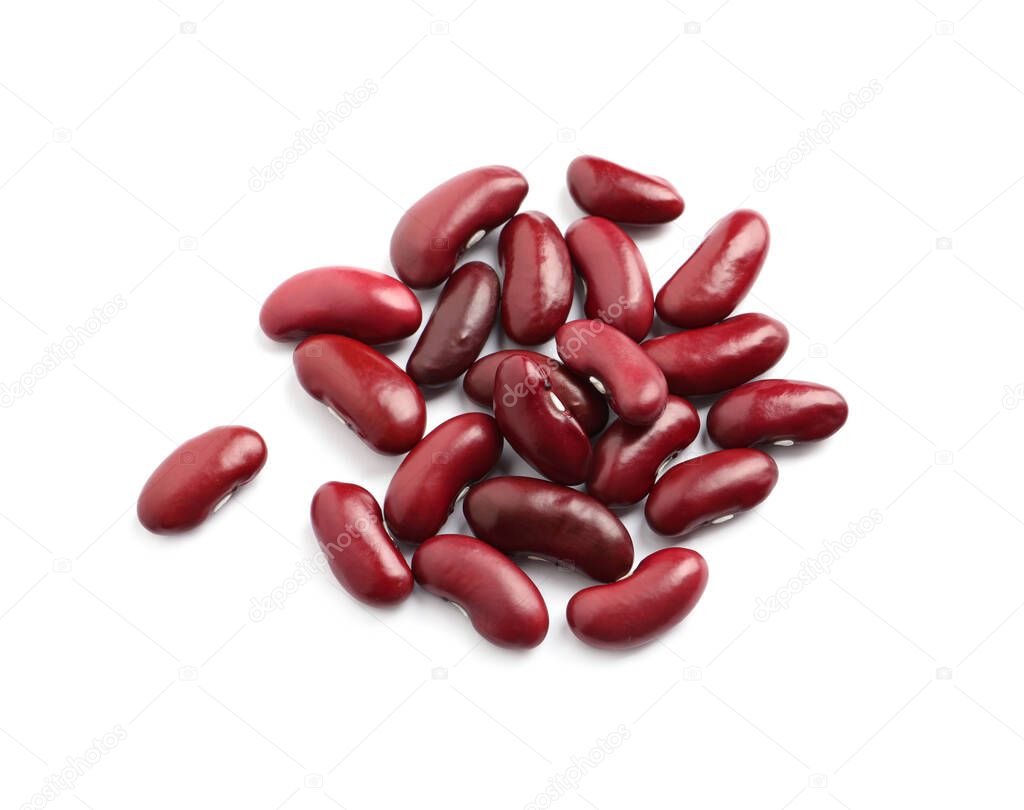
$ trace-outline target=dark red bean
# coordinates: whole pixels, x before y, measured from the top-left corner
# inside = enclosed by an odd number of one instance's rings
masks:
[[[442,423],[423,438],[402,462],[391,481],[384,502],[384,514],[390,531],[397,539],[409,542],[421,542],[439,531],[451,512],[460,493],[470,484],[488,473],[500,457],[503,441],[494,418],[486,414],[470,413],[454,417]]]
[[[520,172],[506,166],[487,166],[474,169],[453,177],[435,188],[411,206],[401,218],[393,233],[390,250],[391,260],[398,275],[406,284],[417,289],[437,286],[452,272],[460,254],[469,246],[515,214],[528,190],[527,180]]]
[[[848,405],[844,398],[832,388],[814,383],[776,379],[749,382],[727,393],[712,406],[707,418],[708,434],[715,443],[724,448],[746,447],[766,443],[788,446],[798,442],[817,441],[831,436],[845,424],[848,414]]]
[[[718,324],[655,338],[642,343],[642,348],[664,373],[670,392],[680,396],[715,394],[738,386],[766,372],[784,355],[789,343],[788,329],[778,321],[763,314],[749,313],[732,317]]]
[[[716,223],[697,249],[659,291],[656,301],[657,312],[664,322],[683,328],[697,328],[711,325],[729,316],[749,291],[760,271],[768,250],[770,239],[767,223],[761,215],[751,210],[737,210]]]
[[[612,409],[627,423],[642,425],[653,423],[664,410],[668,392],[664,375],[658,367],[634,341],[613,327],[600,320],[576,320],[563,325],[556,334],[556,346],[559,355],[567,366],[590,380],[598,389],[607,392]]]
[[[422,315],[420,304],[414,293],[397,279],[379,272],[351,267],[332,266],[313,269],[295,275],[278,286],[265,301],[260,313],[260,326],[269,338],[279,341],[295,340],[322,333],[341,334],[369,344],[380,344],[396,341],[413,334],[419,327]]]
[[[499,297],[499,284],[497,273],[484,262],[469,262],[461,267],[451,276],[439,298],[433,312],[408,360],[406,368],[411,378],[423,386],[438,386],[454,380],[471,366],[487,340],[497,313]]]
[[[556,360],[530,350],[500,350],[480,358],[469,370],[463,379],[463,387],[468,397],[482,407],[493,408],[494,382],[498,366],[510,356],[517,355],[524,356],[536,363],[550,383],[552,392],[566,407],[588,435],[595,435],[603,429],[608,419],[608,409],[606,397],[598,392],[587,380],[568,369]]]
[[[494,413],[502,434],[521,457],[541,474],[555,482],[568,485],[578,484],[586,479],[590,463],[591,449],[589,438],[564,405],[553,396],[540,367],[529,358],[519,355],[514,355],[501,362],[495,378]]]
[[[633,544],[629,534],[619,519],[597,500],[574,489],[534,478],[511,476],[491,478],[472,487],[463,504],[464,514],[474,534],[506,554],[543,559],[573,569],[601,582],[613,581],[627,574],[633,562]]]
[[[699,433],[700,421],[696,409],[686,400],[669,395],[665,410],[653,424],[646,426],[631,425],[620,420],[612,424],[595,445],[587,486],[587,492],[608,506],[625,506],[639,502],[651,491],[660,468],[666,460],[673,457],[693,442]]]
[[[691,612],[704,592],[708,576],[707,563],[698,552],[684,548],[667,548],[655,552],[642,560],[633,574],[615,583],[587,588],[574,595],[567,605],[567,620],[574,634],[587,644],[604,649],[626,649],[639,646],[653,640],[680,622]]]
[[[645,262],[633,240],[614,223],[601,217],[585,217],[573,223],[566,232],[566,239],[574,266],[581,276],[586,286],[585,312],[588,318],[597,318],[613,325],[638,343],[645,338],[653,322],[654,308],[653,292]]]
[[[725,522],[736,514],[753,508],[765,500],[777,483],[779,471],[774,460],[763,452],[751,449],[732,449],[714,452],[689,460],[669,469],[655,484],[645,505],[645,517],[652,529],[661,535],[674,536],[688,533],[706,524]]]
[[[493,644],[509,648],[531,648],[540,644],[546,635],[549,623],[548,612],[542,596],[528,576],[499,551],[475,538],[463,535],[449,534],[431,537],[415,550],[412,561],[412,570],[417,582],[428,592],[455,603],[464,609],[478,633]]]
[[[684,200],[674,186],[663,178],[638,172],[607,160],[592,156],[580,156],[570,163],[567,173],[567,183],[571,195],[578,205],[588,213],[620,222],[638,224],[653,224],[669,222],[681,215],[684,209]]]
[[[391,605],[402,601],[412,592],[413,578],[409,566],[384,528],[381,510],[373,496],[362,487],[350,483],[327,482],[316,491],[311,504],[311,520],[316,537],[338,582],[352,595],[365,603],[376,606]]]
[[[504,331],[512,340],[525,345],[536,345],[550,340],[559,326],[565,322],[573,300],[573,270],[567,246],[561,233],[553,221],[542,213],[531,211],[515,215],[503,228],[498,244],[499,262],[504,271],[502,290],[501,315]]]
[[[182,532],[196,527],[223,504],[234,491],[254,478],[264,465],[267,457],[266,445],[260,435],[245,426],[223,426],[215,428],[187,441],[170,454],[155,470],[144,485],[137,502],[137,513],[140,523],[151,532],[162,534]]]
[[[297,346],[293,354],[293,361],[299,381],[309,394],[323,403],[343,421],[369,446],[380,453],[397,454],[406,452],[419,441],[425,428],[426,410],[422,394],[407,374],[389,359],[361,342],[339,335],[318,335],[306,339]]]

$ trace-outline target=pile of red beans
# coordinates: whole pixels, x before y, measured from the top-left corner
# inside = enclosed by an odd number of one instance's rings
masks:
[[[550,218],[536,211],[517,213],[529,187],[521,172],[500,165],[473,169],[444,182],[408,209],[393,232],[390,256],[399,279],[370,270],[336,266],[308,270],[285,281],[266,300],[259,319],[264,332],[276,341],[300,341],[294,352],[294,369],[303,388],[339,416],[372,450],[404,455],[381,506],[357,483],[326,482],[312,497],[312,527],[336,578],[353,597],[372,605],[392,605],[407,598],[416,584],[463,607],[479,634],[499,646],[527,648],[538,645],[548,632],[548,610],[536,586],[512,560],[526,557],[547,560],[601,583],[581,590],[568,603],[567,620],[576,637],[598,647],[622,649],[648,642],[685,618],[700,598],[707,582],[707,562],[695,551],[674,546],[652,553],[634,568],[633,540],[612,509],[645,501],[645,519],[656,533],[676,538],[759,505],[779,479],[776,461],[753,446],[821,440],[836,432],[847,420],[847,402],[832,388],[792,380],[760,379],[786,352],[789,333],[777,319],[753,313],[729,317],[752,286],[765,260],[770,235],[764,217],[745,209],[723,217],[655,297],[639,248],[618,223],[648,225],[671,221],[683,212],[684,200],[670,182],[588,155],[571,162],[567,177],[570,195],[589,215],[571,224],[564,236]],[[195,528],[263,467],[267,451],[261,436],[247,427],[215,427],[181,446],[154,471],[138,499],[138,518],[151,532],[170,533]],[[472,411],[447,420],[425,436],[426,406],[420,387],[448,385],[463,375],[464,394],[494,415]],[[445,287],[403,370],[371,346],[408,338],[418,330],[423,314],[414,290],[441,285]],[[662,470],[699,435],[699,416],[687,397],[720,395],[707,416],[707,434],[721,449]],[[477,359],[500,313],[501,327],[514,342],[531,347],[554,338],[561,361],[524,349],[503,350]],[[504,223],[497,246],[503,279],[484,261],[455,266],[465,249]],[[541,477],[487,476],[497,463],[505,440]],[[463,511],[474,536],[438,533],[462,497]],[[566,322],[573,297],[574,268],[584,282],[586,319]],[[655,316],[682,331],[647,340]],[[410,567],[395,541],[416,545]],[[606,430],[610,409],[618,417]]]

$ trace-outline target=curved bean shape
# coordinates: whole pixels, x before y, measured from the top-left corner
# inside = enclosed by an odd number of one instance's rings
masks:
[[[618,518],[597,500],[574,489],[534,478],[510,476],[491,478],[472,487],[463,504],[463,512],[475,535],[506,554],[540,558],[580,572],[598,581],[611,582],[625,575],[632,565],[634,550],[630,535]]]
[[[498,367],[507,358],[514,355],[525,356],[538,365],[541,372],[550,382],[551,390],[569,411],[587,434],[592,436],[603,430],[608,418],[607,399],[586,380],[568,369],[556,360],[545,355],[527,350],[502,350],[480,358],[469,370],[463,380],[463,387],[468,397],[482,407],[493,408],[494,382]]]
[[[452,272],[460,254],[480,238],[515,214],[527,193],[528,185],[524,176],[513,168],[502,166],[486,166],[464,172],[439,185],[411,206],[399,221],[392,236],[390,248],[391,261],[399,277],[411,287],[419,289],[437,286]]]
[[[556,345],[559,356],[568,367],[591,380],[598,389],[607,392],[611,407],[623,420],[631,424],[644,425],[653,423],[665,409],[668,391],[664,375],[658,367],[636,343],[617,329],[600,320],[576,320],[563,325],[556,334]]]
[[[294,349],[293,361],[300,384],[311,396],[322,402],[344,422],[372,449],[385,454],[405,453],[419,441],[425,428],[426,408],[422,394],[409,376],[389,359],[361,342],[339,335],[318,335],[306,339]]]
[[[239,426],[224,426],[214,428],[183,443],[158,466],[145,483],[137,502],[137,515],[140,522],[149,531],[160,534],[183,532],[199,525],[237,489],[254,478],[266,462],[267,448],[261,436],[250,428]]]
[[[384,502],[384,515],[393,536],[406,542],[420,542],[437,533],[453,509],[458,496],[469,484],[482,478],[497,462],[504,444],[494,418],[486,414],[470,413],[454,417],[442,423],[423,438],[402,462],[391,481]]]
[[[457,269],[445,286],[430,318],[419,338],[407,362],[406,370],[412,379],[423,386],[437,386],[454,380],[471,366],[486,342],[496,317],[499,297],[499,284],[497,273],[484,262],[470,262]]]
[[[707,416],[708,434],[717,445],[727,448],[748,447],[756,444],[769,443],[786,446],[799,442],[815,441],[830,437],[845,424],[848,414],[847,401],[835,389],[814,383],[777,379],[750,381],[728,393],[713,405]]]
[[[420,326],[422,315],[420,304],[414,293],[397,279],[379,272],[352,267],[330,266],[305,271],[291,277],[278,286],[265,301],[260,311],[260,326],[266,335],[276,341],[295,340],[322,333],[342,334],[368,344],[390,343],[412,335]]]
[[[714,325],[659,337],[644,342],[641,347],[663,372],[671,393],[681,396],[714,394],[736,387],[766,372],[784,355],[789,343],[788,329],[778,321],[763,314],[749,313],[732,317]]]
[[[431,537],[415,550],[412,560],[412,570],[416,581],[428,592],[455,603],[464,609],[478,633],[493,644],[509,648],[531,648],[540,644],[546,635],[549,623],[548,612],[542,596],[528,576],[499,551],[475,538],[464,535],[448,534]]]
[[[655,303],[658,314],[667,323],[684,328],[696,328],[711,325],[727,317],[749,291],[760,271],[768,250],[770,239],[767,223],[761,215],[751,210],[737,210],[715,224],[702,243],[660,290]]]
[[[706,524],[724,522],[736,514],[753,508],[765,500],[778,482],[778,469],[774,460],[763,452],[751,449],[732,449],[714,452],[689,460],[669,469],[654,486],[645,505],[645,518],[655,532],[669,537],[686,534]]]
[[[680,622],[691,612],[704,592],[708,577],[707,563],[698,552],[684,548],[667,548],[655,552],[642,560],[633,574],[615,583],[587,588],[574,595],[567,604],[567,620],[574,634],[585,643],[599,648],[616,650],[636,647],[653,640]]]
[[[350,483],[327,482],[316,491],[311,504],[311,522],[318,541],[338,582],[354,597],[370,605],[380,606],[396,604],[404,600],[412,592],[413,578],[409,566],[384,528],[381,510],[373,496],[362,487]]]
[[[573,299],[573,269],[565,240],[555,223],[543,213],[531,211],[515,215],[502,229],[498,244],[499,264],[504,270],[501,307],[502,325],[507,335],[518,343],[526,345],[540,344],[552,338],[558,327],[566,321]]]
[[[686,400],[669,395],[665,410],[653,424],[646,426],[631,425],[620,420],[615,422],[601,437],[595,446],[587,486],[588,493],[608,506],[626,506],[639,502],[651,491],[660,468],[664,462],[692,443],[699,433],[700,421],[696,409]]]
[[[591,214],[619,222],[638,224],[655,224],[668,222],[680,216],[684,209],[684,200],[674,186],[663,178],[638,172],[607,160],[592,156],[580,156],[571,162],[567,171],[567,183],[571,195],[579,207]]]
[[[614,223],[601,217],[585,217],[573,223],[566,232],[566,240],[575,268],[580,274],[586,286],[585,311],[588,318],[598,318],[614,326],[638,343],[645,338],[653,322],[654,300],[652,288],[646,265],[637,247],[631,238]]]

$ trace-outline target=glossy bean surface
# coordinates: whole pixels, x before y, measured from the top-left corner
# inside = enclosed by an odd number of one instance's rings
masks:
[[[451,274],[460,255],[471,244],[515,214],[528,190],[527,180],[520,172],[506,166],[487,166],[470,170],[448,180],[435,188],[411,206],[402,217],[393,232],[390,249],[391,261],[400,279],[414,289],[435,287]]]
[[[653,640],[680,622],[691,612],[704,592],[708,577],[707,563],[697,551],[683,548],[669,548],[657,551],[645,558],[631,575],[617,582],[585,589],[573,596],[567,606],[567,620],[574,634],[587,644],[604,649],[626,649],[639,646]]]
[[[341,334],[372,345],[393,342],[412,335],[420,326],[422,314],[420,304],[414,293],[405,285],[393,277],[378,272],[352,267],[332,266],[313,269],[294,275],[278,286],[265,301],[260,311],[260,326],[267,336],[278,341],[298,340],[312,335],[326,333]]]
[[[454,272],[446,284],[425,327],[408,360],[406,368],[410,377],[422,386],[437,386],[454,380],[472,365],[490,334],[497,313],[499,297],[499,284],[497,273],[484,262],[469,262]]]
[[[723,522],[736,514],[753,508],[766,499],[778,481],[778,469],[774,459],[761,451],[743,448],[717,451],[683,462],[668,470],[654,486],[645,505],[645,518],[654,531],[665,536],[679,536],[715,521]]]
[[[654,486],[657,473],[664,462],[691,444],[699,433],[700,421],[696,409],[684,399],[669,395],[665,410],[655,422],[646,426],[631,425],[620,420],[612,424],[596,443],[587,482],[587,493],[609,506],[626,506],[642,500]]]
[[[567,184],[571,195],[579,207],[591,214],[619,222],[637,224],[655,224],[668,222],[680,216],[684,209],[684,200],[672,184],[660,177],[641,173],[604,159],[584,154],[572,161],[567,169]]]
[[[464,609],[478,633],[493,644],[509,648],[531,648],[540,644],[546,635],[549,623],[548,612],[542,596],[528,576],[501,552],[476,538],[464,535],[448,534],[431,537],[415,550],[412,560],[412,570],[416,581],[428,592],[455,603]]]
[[[783,445],[820,440],[831,436],[845,424],[848,414],[848,402],[835,390],[826,386],[808,382],[778,379],[749,382],[725,394],[712,407],[707,416],[708,434],[715,443],[724,448],[746,447],[767,443]]]
[[[715,224],[702,243],[660,290],[656,300],[656,311],[665,322],[683,328],[697,328],[711,325],[728,317],[749,291],[760,271],[768,251],[770,239],[767,223],[761,215],[751,210],[737,210]]]
[[[311,522],[318,541],[338,582],[352,595],[367,604],[379,606],[395,604],[404,600],[412,592],[413,580],[410,568],[385,529],[380,507],[372,495],[364,488],[351,483],[327,482],[316,491],[311,504]]]
[[[246,427],[232,425],[214,428],[183,443],[160,464],[145,483],[137,502],[137,515],[141,524],[151,532],[162,534],[182,532],[198,526],[233,492],[256,476],[265,463],[267,455],[266,445],[259,434]]]
[[[438,532],[451,512],[458,496],[466,486],[487,474],[500,458],[503,441],[494,418],[486,414],[470,413],[454,417],[441,424],[423,438],[404,459],[390,482],[384,502],[384,514],[390,531],[397,539],[410,542],[421,542]]]
[[[509,476],[488,479],[471,488],[463,504],[463,512],[474,534],[506,554],[543,559],[573,569],[599,581],[611,582],[625,575],[632,565],[634,552],[632,539],[620,520],[606,507],[592,497],[571,488],[533,478]]]
[[[293,363],[300,383],[309,394],[327,406],[371,448],[385,454],[405,453],[419,441],[425,428],[426,408],[422,394],[408,375],[384,355],[358,341],[338,335],[318,335],[305,339],[293,352]]]

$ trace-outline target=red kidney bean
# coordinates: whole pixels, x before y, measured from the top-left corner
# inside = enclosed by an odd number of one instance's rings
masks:
[[[655,552],[642,560],[633,574],[615,583],[587,588],[574,595],[568,603],[566,614],[571,629],[579,639],[592,646],[615,650],[636,647],[653,640],[680,622],[691,612],[704,592],[708,576],[707,563],[698,552],[684,548],[667,548]]]
[[[266,445],[258,433],[243,426],[223,426],[214,428],[183,443],[160,464],[145,483],[137,502],[137,513],[140,523],[151,532],[162,534],[182,532],[196,527],[223,504],[234,491],[254,478],[264,465],[267,455]]]
[[[655,422],[647,426],[631,425],[620,420],[615,422],[596,443],[587,483],[587,492],[608,506],[626,506],[639,502],[650,492],[662,464],[692,443],[699,433],[700,421],[696,409],[686,400],[669,395],[665,410]]]
[[[464,172],[439,185],[411,206],[402,217],[393,232],[390,249],[391,261],[400,278],[412,288],[427,288],[437,286],[451,273],[460,254],[491,230],[507,220],[517,211],[528,190],[527,180],[520,172],[506,166],[486,166]]]
[[[432,536],[415,550],[412,561],[412,571],[417,582],[428,592],[455,603],[465,610],[478,633],[493,644],[509,648],[531,648],[540,644],[546,635],[549,623],[547,608],[539,591],[529,577],[503,554],[476,538],[457,534]]]
[[[534,478],[511,476],[488,479],[471,488],[463,504],[463,511],[474,534],[504,553],[552,561],[603,582],[614,581],[628,572],[633,562],[633,544],[629,534],[621,522],[609,509],[593,498],[574,489]]]
[[[655,224],[668,222],[680,216],[684,209],[684,200],[672,184],[660,177],[640,173],[607,160],[592,156],[580,156],[570,163],[567,173],[567,183],[571,195],[578,205],[588,213],[620,222],[638,224]]]
[[[353,596],[370,605],[381,606],[395,604],[405,599],[412,592],[413,578],[409,566],[384,528],[381,510],[373,496],[362,487],[350,483],[329,482],[322,485],[314,495],[311,506],[311,521],[319,543],[337,580]]]
[[[684,328],[696,328],[711,325],[727,317],[750,290],[763,265],[770,242],[768,225],[761,215],[751,210],[737,210],[717,222],[697,249],[659,291],[655,305],[659,316],[667,323]]]
[[[278,286],[265,301],[260,312],[260,326],[269,338],[279,341],[295,340],[322,333],[341,334],[369,344],[378,344],[396,341],[413,334],[419,327],[422,316],[421,307],[414,293],[397,279],[379,272],[351,267],[332,266],[313,269],[294,275]]]
[[[504,437],[522,458],[541,474],[555,482],[568,485],[578,484],[586,479],[590,463],[591,449],[589,438],[564,405],[554,397],[539,366],[527,357],[514,355],[501,362],[495,378],[494,412],[499,427]]]
[[[371,448],[383,454],[399,454],[407,451],[421,439],[425,427],[426,409],[423,397],[414,382],[387,357],[358,341],[338,335],[318,335],[306,339],[295,348],[293,360],[299,382],[310,395],[322,402],[343,421]]]
[[[613,325],[635,341],[644,340],[653,322],[654,306],[653,292],[645,262],[633,240],[614,223],[601,217],[585,217],[573,223],[566,232],[566,241],[575,267],[580,274],[586,286],[585,313],[590,318],[598,318]]]
[[[452,381],[469,368],[479,354],[489,335],[497,313],[499,297],[499,280],[493,269],[484,262],[469,262],[461,267],[451,276],[439,298],[432,314],[407,362],[406,369],[412,379],[423,386],[436,386]]]
[[[384,515],[393,536],[406,542],[420,542],[437,533],[453,509],[458,496],[469,484],[482,478],[497,462],[504,444],[494,418],[486,414],[468,413],[448,419],[424,437],[402,462],[391,481],[384,502]]]
[[[684,462],[668,470],[654,486],[646,503],[645,518],[655,532],[669,537],[686,534],[706,524],[725,522],[736,514],[753,508],[765,500],[778,482],[778,469],[774,460],[763,452],[751,449],[730,449],[710,453]]]
[[[570,370],[553,358],[527,350],[502,350],[485,356],[476,361],[464,377],[463,386],[468,397],[483,407],[492,408],[494,401],[494,382],[498,367],[507,358],[514,355],[525,356],[538,365],[541,372],[550,382],[551,390],[565,406],[588,435],[595,435],[603,429],[608,419],[608,408],[606,398],[587,381]]]
[[[576,320],[563,325],[556,334],[556,345],[559,356],[568,367],[587,378],[600,390],[608,394],[611,407],[625,422],[642,425],[654,422],[664,410],[668,392],[664,375],[658,367],[636,343],[620,331],[600,320]]]
[[[659,337],[644,342],[641,346],[647,354],[663,370],[670,392],[680,396],[715,394],[738,386],[767,371],[784,355],[789,343],[788,329],[778,321],[763,314],[749,313],[733,317],[714,325]]]
[[[519,344],[534,345],[551,339],[559,326],[565,322],[573,300],[573,270],[567,246],[559,229],[549,217],[535,210],[515,215],[504,227],[498,240],[499,262],[504,270],[501,307],[502,325],[507,335]]]
[[[715,443],[724,448],[745,447],[765,443],[787,446],[795,443],[820,440],[831,436],[845,424],[848,414],[848,405],[844,398],[832,388],[814,383],[776,379],[749,382],[727,393],[712,406],[707,418],[708,434]]]

